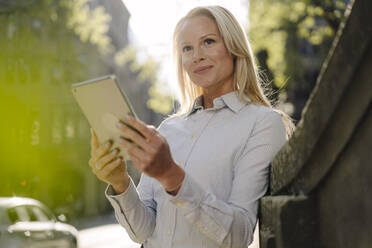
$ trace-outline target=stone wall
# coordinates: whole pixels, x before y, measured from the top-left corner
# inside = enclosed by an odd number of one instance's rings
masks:
[[[372,247],[372,199],[372,163],[369,157],[372,150],[372,80],[370,73],[372,66],[372,17],[370,13],[372,9],[372,2],[368,0],[355,0],[345,14],[349,16],[340,28],[328,57],[324,63],[315,88],[310,97],[302,114],[302,118],[293,136],[278,154],[272,164],[270,194],[261,200],[260,209],[261,226],[260,231],[260,244],[262,248],[299,247]]]

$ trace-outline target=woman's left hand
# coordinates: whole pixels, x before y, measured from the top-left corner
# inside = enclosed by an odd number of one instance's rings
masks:
[[[127,150],[133,163],[138,170],[155,179],[160,182],[167,191],[172,192],[176,191],[176,194],[181,185],[184,177],[184,172],[174,161],[171,155],[170,149],[165,137],[158,133],[155,127],[146,124],[130,115],[127,115],[123,121],[117,123],[118,128],[123,132],[125,138],[132,140],[133,142],[128,141],[122,137],[118,138],[118,143]],[[137,130],[136,131],[126,125],[129,125]]]

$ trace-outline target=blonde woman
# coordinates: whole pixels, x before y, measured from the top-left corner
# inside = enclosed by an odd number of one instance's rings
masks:
[[[147,248],[184,247],[246,247],[252,242],[254,229],[257,219],[258,200],[265,194],[268,186],[269,164],[286,140],[286,125],[290,131],[290,122],[270,105],[260,86],[250,46],[241,27],[229,11],[219,6],[196,7],[178,22],[174,34],[174,52],[176,60],[179,85],[182,93],[181,106],[179,112],[167,119],[156,129],[128,115],[118,125],[123,137],[131,139],[135,143],[130,143],[120,137],[119,141],[124,149],[128,150],[133,163],[142,173],[137,189],[127,173],[125,164],[117,155],[117,150],[110,151],[110,142],[100,145],[93,131],[91,140],[92,157],[89,163],[93,171],[99,179],[109,184],[106,195],[113,207],[118,221],[126,230],[132,239]],[[139,131],[141,135],[128,128],[127,123]]]

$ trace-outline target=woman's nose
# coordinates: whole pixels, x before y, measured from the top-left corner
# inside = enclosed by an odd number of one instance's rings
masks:
[[[205,59],[204,56],[204,52],[202,48],[195,48],[193,54],[193,62],[196,63],[200,61]]]

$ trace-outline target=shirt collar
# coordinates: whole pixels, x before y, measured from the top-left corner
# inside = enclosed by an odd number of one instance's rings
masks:
[[[227,106],[229,108],[235,113],[237,113],[240,109],[246,105],[247,104],[239,100],[238,96],[236,91],[233,91],[226,94],[216,98],[213,101],[213,109],[219,109],[223,108]],[[187,115],[188,116],[198,110],[203,110],[203,99],[202,95],[197,97],[194,101],[194,102],[193,106],[191,110]]]

